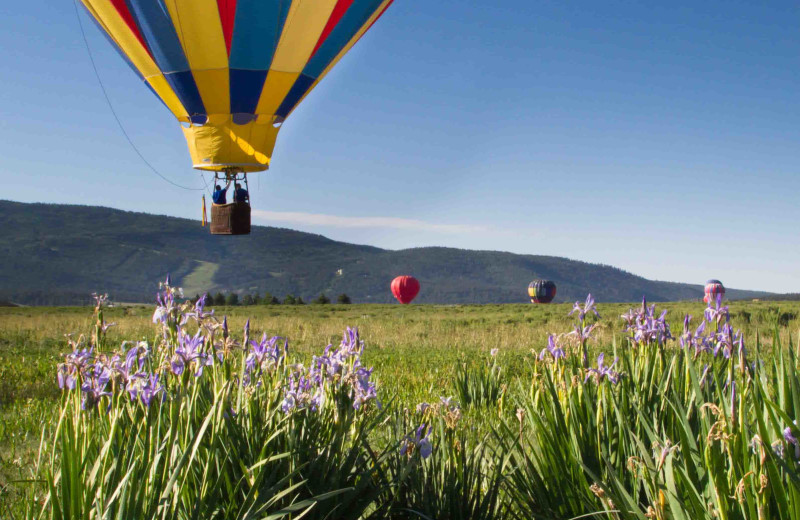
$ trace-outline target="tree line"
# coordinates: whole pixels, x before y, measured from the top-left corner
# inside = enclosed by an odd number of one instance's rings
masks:
[[[209,293],[207,304],[213,306],[241,306],[264,305],[304,305],[307,303],[300,297],[292,294],[288,294],[281,300],[267,291],[263,296],[257,293],[240,295],[234,292],[226,293],[218,292],[212,296]],[[332,303],[331,299],[323,293],[309,303],[314,304],[328,304]],[[341,304],[351,304],[351,299],[347,294],[343,293],[337,296],[336,303]],[[195,302],[201,298],[198,293],[191,301]]]

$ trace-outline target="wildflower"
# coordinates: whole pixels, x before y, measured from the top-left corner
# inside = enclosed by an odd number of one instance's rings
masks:
[[[575,302],[572,310],[567,315],[571,315],[576,312],[580,321],[583,322],[586,315],[590,313],[594,313],[596,317],[601,318],[595,307],[595,301],[591,294],[588,294],[584,305],[581,306],[580,302]]]
[[[107,367],[100,363],[96,363],[92,370],[87,371],[87,376],[81,386],[81,390],[83,394],[81,406],[84,410],[95,407],[102,397],[113,395],[105,390],[111,376],[111,374]]]
[[[552,356],[555,362],[556,361],[561,358],[566,358],[565,353],[563,349],[559,346],[558,341],[558,337],[552,334],[548,335],[548,342],[546,348],[542,350],[539,356],[540,360],[544,359],[545,355],[549,352]]]
[[[644,345],[654,343],[661,345],[665,343],[668,339],[673,339],[669,325],[666,321],[666,316],[667,312],[665,309],[657,319],[655,315],[655,305],[648,306],[645,298],[643,296],[641,307],[637,312],[631,309],[625,314],[620,316],[627,322],[623,330],[629,334],[629,340],[636,345]],[[687,330],[689,317],[687,316],[684,321],[684,333]]]
[[[160,284],[159,287],[165,289],[161,292],[157,293],[156,298],[157,305],[153,317],[153,323],[165,325],[177,324],[178,320],[178,315],[180,308],[177,304],[175,298],[176,295],[183,297],[182,289],[171,287],[169,283],[169,275],[166,282]]]
[[[128,388],[131,399],[135,399],[139,398],[144,405],[149,407],[154,397],[165,390],[163,386],[159,381],[160,377],[158,374],[137,374],[135,380]]]
[[[372,400],[377,401],[380,408],[380,404],[377,398],[376,386],[374,381],[370,381],[370,377],[374,369],[366,369],[360,366],[355,373],[355,380],[352,384],[352,388],[353,408],[359,409],[368,402]]]
[[[724,318],[726,324],[729,320],[729,310],[728,306],[721,306],[722,294],[718,295],[715,303],[715,307],[712,307],[710,300],[707,307],[704,312],[704,316],[707,322],[710,323],[715,322],[718,328]]]
[[[272,369],[278,365],[282,357],[282,351],[277,342],[283,338],[276,336],[268,339],[267,334],[264,333],[260,342],[254,340],[250,340],[250,349],[245,362],[247,371],[252,372],[257,369],[260,371],[265,368]]]
[[[499,350],[498,348],[494,348],[490,350],[490,354],[493,358],[496,357],[499,352]]]
[[[108,322],[103,321],[100,326],[100,329],[102,333],[106,333],[108,329],[112,327],[117,325],[116,322],[106,323]]]
[[[137,370],[143,366],[147,352],[146,343],[142,342],[122,353],[124,355],[115,354],[109,362],[109,366],[116,381],[123,387],[127,385],[132,379]],[[139,352],[142,347],[145,351],[145,355],[139,360]],[[144,343],[144,347],[140,346]]]
[[[725,358],[729,359],[733,351],[735,340],[735,334],[730,324],[726,323],[722,327],[720,331],[713,335],[713,340],[715,343],[713,350],[713,354],[716,358],[718,354],[722,353]]]
[[[343,339],[340,345],[340,350],[347,355],[356,355],[360,356],[363,352],[364,346],[364,342],[360,338],[359,332],[357,327],[355,328],[347,327],[343,335]]]
[[[193,310],[184,314],[182,324],[184,324],[190,319],[194,319],[199,324],[201,324],[214,316],[214,310],[207,312],[204,310],[207,303],[208,295],[206,293],[196,301]]]
[[[58,366],[57,376],[59,388],[67,388],[71,390],[75,389],[77,380],[77,376],[81,375],[90,364],[93,359],[93,347],[88,349],[79,349],[75,343],[73,352],[65,356],[65,362]]]
[[[584,382],[588,381],[593,374],[599,384],[604,378],[608,379],[611,383],[616,384],[619,380],[621,374],[613,370],[614,367],[618,361],[617,357],[612,364],[608,366],[604,366],[604,353],[599,353],[597,360],[597,368],[589,368]]]
[[[800,460],[800,441],[793,435],[791,427],[786,427],[783,431],[783,438],[787,445],[788,446],[794,445],[795,449],[795,458]]]
[[[313,412],[318,410],[322,403],[323,399],[322,388],[306,377],[301,375],[300,377],[291,376],[289,383],[284,391],[284,398],[281,404],[281,408],[284,413],[288,413],[298,409],[308,409]]]
[[[101,308],[105,306],[111,306],[108,294],[104,294],[92,293],[92,296],[95,301],[95,310],[99,310]]]
[[[157,306],[153,315],[152,320],[154,324],[162,323],[162,324],[166,322],[167,316],[167,309],[161,306]]]
[[[423,459],[427,459],[432,453],[432,445],[429,439],[432,428],[427,428],[424,423],[418,427],[413,438],[410,435],[405,437],[401,445],[400,454],[411,457],[415,451],[419,451],[420,455]]]
[[[205,355],[201,350],[203,339],[199,330],[196,335],[192,337],[184,332],[179,336],[180,345],[175,350],[175,355],[171,363],[172,372],[176,375],[181,375],[187,366],[194,364],[196,369],[195,377],[200,377],[205,366],[209,366],[213,364],[213,357]]]
[[[157,394],[163,391],[164,387],[159,382],[159,374],[153,374],[149,376],[146,384],[142,388],[140,396],[142,402],[147,406],[149,406],[153,398]]]
[[[591,334],[596,327],[597,323],[582,327],[579,325],[575,325],[573,331],[567,334],[569,335],[577,337],[581,344],[585,343],[589,339],[591,338]]]
[[[432,407],[429,403],[425,402],[417,404],[416,408],[416,412],[422,414],[424,414],[429,411]]]
[[[692,317],[689,315],[684,316],[684,330],[679,339],[680,347],[686,349],[690,348],[694,349],[694,355],[695,357],[702,352],[711,352],[710,339],[704,336],[706,321],[702,321],[692,334],[692,332],[689,327],[690,322]]]

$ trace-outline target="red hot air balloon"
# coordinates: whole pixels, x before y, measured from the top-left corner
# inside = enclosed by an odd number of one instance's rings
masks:
[[[420,290],[420,284],[418,280],[411,276],[404,275],[396,277],[391,284],[391,291],[395,298],[402,304],[408,304],[416,297]]]

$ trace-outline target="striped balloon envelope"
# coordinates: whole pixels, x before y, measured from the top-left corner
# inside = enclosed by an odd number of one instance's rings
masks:
[[[724,297],[726,290],[721,281],[715,279],[711,279],[706,282],[704,290],[704,297],[703,301],[707,303],[712,303],[716,302],[718,295]]]
[[[528,294],[531,300],[531,303],[537,303],[546,304],[552,302],[556,295],[557,289],[553,281],[537,279],[530,283],[528,290]]]
[[[80,0],[88,12],[137,74],[183,125],[194,168],[215,171],[259,171],[268,169],[280,125],[301,101],[381,16],[393,0]]]

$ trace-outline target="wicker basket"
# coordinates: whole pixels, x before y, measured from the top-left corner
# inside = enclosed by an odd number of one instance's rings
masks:
[[[210,226],[211,234],[234,235],[243,235],[250,234],[251,210],[250,206],[246,203],[232,203],[230,204],[221,205],[213,204],[211,207],[211,224]]]

